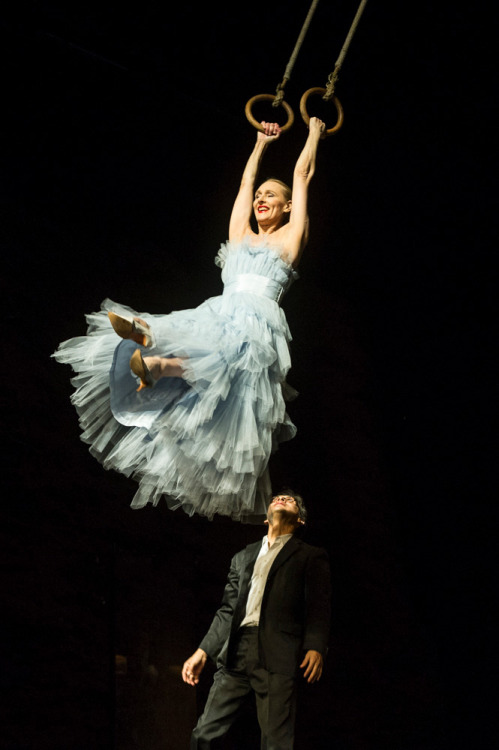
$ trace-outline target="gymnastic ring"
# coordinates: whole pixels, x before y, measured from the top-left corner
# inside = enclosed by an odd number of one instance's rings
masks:
[[[260,94],[249,99],[245,107],[245,114],[247,119],[255,128],[261,132],[265,132],[261,124],[256,120],[252,114],[252,107],[255,102],[264,100],[273,101],[276,99],[276,95],[266,94]],[[283,100],[281,100],[280,104],[285,110],[288,118],[286,123],[281,128],[281,132],[285,132],[290,129],[294,121],[294,114],[292,108]]]
[[[300,113],[306,125],[309,126],[310,120],[306,107],[308,98],[311,94],[320,94],[324,95],[326,93],[326,89],[321,87],[312,87],[304,93],[300,101]],[[332,100],[337,110],[338,118],[335,126],[325,131],[325,136],[328,136],[338,131],[342,126],[344,118],[344,114],[342,106],[339,100],[336,96],[332,96]]]

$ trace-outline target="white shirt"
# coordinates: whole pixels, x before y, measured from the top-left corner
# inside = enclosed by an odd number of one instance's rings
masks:
[[[258,625],[260,617],[260,613],[263,595],[269,572],[273,562],[279,553],[292,536],[292,533],[283,535],[277,537],[269,547],[268,535],[262,539],[262,546],[256,560],[250,584],[250,588],[247,603],[245,616],[241,623],[241,626],[253,626]]]

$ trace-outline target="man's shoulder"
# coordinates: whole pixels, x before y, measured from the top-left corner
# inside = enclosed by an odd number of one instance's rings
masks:
[[[292,536],[287,543],[306,556],[327,556],[326,550],[322,547],[310,544],[302,540],[300,537]],[[262,546],[262,540],[257,541],[249,544],[244,548],[235,554],[233,558],[234,562],[240,562],[243,560],[251,559],[252,556],[257,556]]]
[[[315,545],[310,544],[306,542],[302,539],[298,537],[292,537],[291,541],[298,547],[303,554],[311,556],[320,556],[324,555],[327,556],[327,551],[322,547]]]
[[[241,554],[248,555],[252,556],[251,555],[260,551],[262,547],[262,540],[258,540],[258,541],[248,544],[242,551],[241,549]]]
[[[233,560],[238,561],[249,558],[253,555],[257,555],[260,550],[262,545],[262,541],[261,540],[249,544],[238,552],[233,556]]]

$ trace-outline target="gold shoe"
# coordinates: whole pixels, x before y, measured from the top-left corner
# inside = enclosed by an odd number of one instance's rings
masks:
[[[115,331],[121,338],[133,340],[136,343],[145,347],[150,347],[152,344],[152,338],[149,326],[141,323],[138,319],[131,317],[124,317],[109,310],[108,316],[112,326]]]
[[[145,363],[140,349],[137,349],[132,356],[130,360],[130,368],[135,375],[139,377],[141,382],[137,390],[138,392],[145,388],[149,388],[153,387],[156,381],[151,372]]]

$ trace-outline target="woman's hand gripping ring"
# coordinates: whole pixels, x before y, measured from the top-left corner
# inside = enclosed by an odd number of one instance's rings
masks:
[[[252,113],[252,108],[255,103],[259,101],[274,101],[276,97],[270,94],[260,94],[249,99],[245,107],[245,114],[248,120],[255,128],[261,132],[264,132],[261,123],[256,120]],[[283,100],[279,103],[285,110],[288,118],[286,123],[281,128],[281,132],[285,132],[290,129],[294,121],[294,114],[292,108]]]
[[[313,87],[306,91],[303,95],[300,102],[300,113],[306,125],[308,126],[310,122],[310,117],[307,111],[307,102],[310,95],[315,94],[320,94],[324,95],[326,93],[326,89],[321,87]],[[332,100],[336,108],[338,117],[335,126],[325,130],[325,136],[331,135],[339,130],[343,124],[344,114],[342,106],[339,100],[336,96],[332,96]]]

